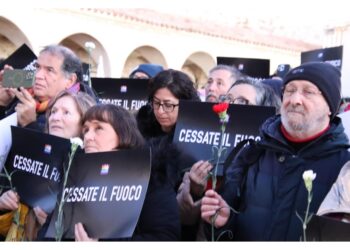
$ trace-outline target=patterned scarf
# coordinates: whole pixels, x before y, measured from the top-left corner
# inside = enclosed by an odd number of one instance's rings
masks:
[[[50,99],[46,100],[42,102],[41,102],[37,100],[36,101],[36,113],[41,113],[45,112],[48,106],[49,100]],[[32,88],[28,89],[27,89],[30,94],[34,97],[34,92]]]
[[[36,101],[36,111],[37,113],[41,113],[45,112],[48,106],[49,100],[46,100],[42,102]]]
[[[36,112],[38,113],[42,113],[46,111],[47,110],[50,99],[46,100],[41,102],[37,100],[36,101]],[[75,93],[79,92],[80,88],[80,84],[78,83],[76,83],[72,85],[68,90],[74,93]],[[32,89],[28,89],[28,90],[33,97],[34,95],[34,93]]]

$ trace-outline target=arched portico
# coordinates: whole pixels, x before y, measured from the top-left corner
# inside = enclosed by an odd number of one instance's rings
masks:
[[[167,64],[164,55],[156,48],[151,46],[145,45],[147,46],[142,46],[137,48],[131,52],[129,56],[127,58],[123,68],[122,77],[128,77],[132,70],[140,64],[147,63],[152,63],[161,65],[165,68],[167,68]]]

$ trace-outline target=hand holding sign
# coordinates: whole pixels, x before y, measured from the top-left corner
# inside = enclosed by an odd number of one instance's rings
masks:
[[[131,237],[141,212],[142,207],[146,194],[150,173],[150,153],[148,149],[127,150],[82,154],[78,154],[73,162],[74,166],[69,170],[69,177],[62,196],[65,201],[63,212],[64,233],[63,238],[71,239],[77,236],[77,232],[80,240],[87,240],[89,237],[103,239],[113,239]],[[46,237],[55,238],[57,234],[55,228],[56,222],[58,217],[59,207],[57,207],[52,217]],[[76,226],[77,223],[82,223],[85,227]],[[116,210],[120,216],[115,216]],[[98,212],[101,216],[95,217]]]
[[[13,190],[9,190],[5,192],[0,196],[0,211],[10,210],[11,211],[16,210],[18,207],[19,201],[19,197],[17,193],[16,194]]]
[[[62,166],[64,161],[68,155],[69,149],[69,140],[23,128],[15,127],[11,127],[12,133],[12,146],[5,165],[7,166],[9,173],[13,173],[12,178],[13,185],[20,196],[22,202],[31,207],[40,206],[47,214],[53,210],[56,203]]]
[[[259,133],[259,127],[267,118],[275,114],[275,109],[272,107],[230,104],[227,111],[231,117],[226,125],[225,132],[221,141],[220,138],[221,132],[218,128],[218,117],[212,110],[212,103],[181,101],[180,102],[179,113],[174,136],[173,142],[177,144],[180,151],[180,155],[182,163],[181,166],[186,170],[199,160],[209,160],[212,156],[212,150],[213,146],[219,147],[220,142],[226,148],[229,153],[237,144],[246,139],[260,140]],[[223,156],[222,161],[226,160]],[[200,116],[194,114],[201,114]]]
[[[82,223],[80,222],[76,224],[75,225],[75,241],[89,241],[94,242],[98,241],[98,239],[90,238],[84,228]]]

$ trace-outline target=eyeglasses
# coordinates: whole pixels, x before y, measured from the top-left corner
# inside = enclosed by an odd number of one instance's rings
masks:
[[[163,103],[158,102],[156,101],[152,101],[151,105],[154,110],[157,110],[162,106],[163,111],[167,113],[169,113],[173,111],[174,111],[175,107],[179,106],[179,104]]]
[[[303,96],[308,99],[311,99],[318,95],[322,94],[322,92],[318,90],[314,89],[310,89],[306,88],[299,90],[297,88],[293,87],[286,87],[283,92],[283,96],[288,97],[294,96],[293,95],[297,92]]]
[[[250,105],[250,101],[243,97],[232,98],[231,96],[222,95],[219,97],[219,101],[222,102],[227,102],[231,104]]]

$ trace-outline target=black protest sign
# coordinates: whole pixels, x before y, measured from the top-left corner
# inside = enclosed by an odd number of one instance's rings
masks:
[[[214,112],[212,108],[215,104],[211,103],[202,102],[180,101],[179,108],[179,113],[174,136],[173,142],[178,145],[183,163],[182,168],[186,169],[191,167],[194,162],[200,160],[209,160],[215,158],[212,153],[213,147],[219,147],[221,139],[221,124],[218,115]],[[260,140],[259,129],[264,121],[275,114],[275,107],[270,107],[230,104],[227,112],[229,119],[223,137],[224,146],[226,150],[221,162],[225,160],[231,150],[241,141],[247,139]]]
[[[123,107],[128,110],[135,111],[147,103],[148,94],[147,93],[149,79],[140,79],[118,78],[91,78],[92,86],[95,90],[100,98],[101,103],[108,104],[112,104]]]
[[[217,64],[222,64],[231,66],[235,66],[240,72],[251,77],[264,79],[265,78],[269,78],[270,74],[270,60],[266,59],[245,58],[231,57],[217,57]]]
[[[343,46],[337,46],[339,47],[334,47],[315,50],[303,52],[301,54],[301,63],[312,62],[326,62],[331,64],[341,70],[342,66],[342,64]]]
[[[83,223],[85,229],[90,237],[102,239],[114,239],[131,237],[133,233],[142,209],[143,204],[147,190],[150,174],[150,149],[132,149],[98,153],[80,154],[75,158],[69,174],[68,181],[64,193],[65,200],[64,209],[64,238],[69,239],[74,238],[74,225],[79,222]],[[57,208],[56,208],[51,220],[49,228],[45,237],[51,238],[55,238],[55,222],[57,218]]]
[[[13,173],[12,178],[12,183],[20,197],[20,201],[32,207],[39,206],[48,213],[53,211],[56,204],[57,197],[59,190],[62,167],[69,154],[70,148],[70,141],[66,139],[42,133],[27,129],[11,126],[12,138],[12,145],[5,165],[8,172]]]
[[[310,221],[307,225],[306,232],[308,242],[309,241],[350,241],[350,224],[342,221],[338,219],[326,216],[321,216],[313,215]],[[338,213],[339,218],[344,214]]]
[[[20,47],[7,58],[1,63],[0,64],[0,71],[4,66],[6,63],[16,69],[21,69],[30,70],[34,71],[35,70],[34,65],[33,65],[37,58],[36,56],[30,48],[25,44],[24,44]]]
[[[291,67],[289,64],[279,64],[276,70],[275,75],[283,79],[286,74],[290,71]]]

